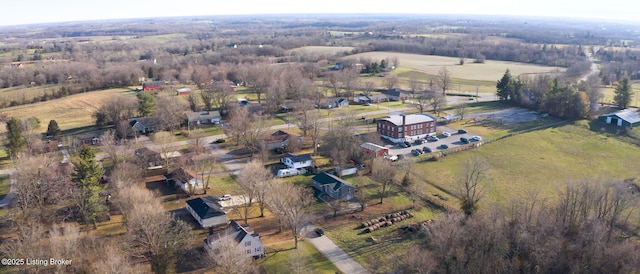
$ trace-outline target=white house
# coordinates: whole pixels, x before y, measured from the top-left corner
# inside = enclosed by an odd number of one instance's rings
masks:
[[[232,220],[229,224],[227,228],[215,232],[207,237],[204,241],[204,247],[209,252],[217,252],[218,249],[222,247],[225,240],[231,240],[232,243],[236,244],[237,250],[239,256],[251,257],[262,256],[264,253],[264,246],[260,240],[259,235],[254,233],[249,227],[244,227],[240,225],[235,221]]]
[[[281,158],[281,162],[287,166],[289,168],[293,168],[297,169],[308,168],[312,167],[313,163],[313,159],[310,154],[304,154],[300,155],[288,153]]]
[[[197,177],[196,173],[191,170],[186,169],[180,168],[165,177],[168,181],[172,181],[186,193],[190,194],[198,190],[203,189],[203,183],[202,179]]]
[[[186,208],[190,213],[203,228],[214,227],[226,224],[227,222],[227,218],[226,214],[213,196],[207,196],[205,197],[201,197],[189,200],[186,201]]]

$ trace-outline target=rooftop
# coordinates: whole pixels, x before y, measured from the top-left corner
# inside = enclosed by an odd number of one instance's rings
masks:
[[[288,153],[284,155],[283,158],[288,158],[292,160],[294,162],[301,162],[312,161],[313,159],[311,156],[311,154],[304,154],[300,155]]]
[[[220,216],[226,214],[213,196],[206,196],[185,201],[194,211],[201,219],[205,219]]]
[[[405,117],[405,124],[408,125],[416,124],[425,122],[436,121],[436,118],[430,115],[426,114],[410,114],[408,115],[391,115],[385,118],[378,119],[381,120],[385,120],[390,122],[398,126],[401,126],[403,122],[403,116]]]

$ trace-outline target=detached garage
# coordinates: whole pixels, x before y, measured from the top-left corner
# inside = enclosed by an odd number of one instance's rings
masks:
[[[633,127],[640,126],[640,114],[632,109],[626,109],[616,112],[599,116],[599,120],[604,122],[610,124],[616,125],[622,127]]]

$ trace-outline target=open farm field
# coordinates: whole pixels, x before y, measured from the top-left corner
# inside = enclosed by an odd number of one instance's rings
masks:
[[[640,98],[640,80],[633,80],[631,81],[632,85],[632,99],[630,105],[633,106],[639,106]],[[600,91],[601,91],[604,96],[604,98],[600,101],[607,103],[612,103],[614,102],[615,90],[615,85],[613,86],[607,86],[601,87]]]
[[[60,89],[60,85],[49,84],[51,85],[34,86],[30,87],[20,86],[0,89],[0,107],[7,107],[12,104],[27,104],[36,101],[40,101],[40,98],[47,95],[51,96]]]
[[[469,158],[471,154],[476,154],[489,164],[490,170],[485,185],[485,199],[479,203],[481,207],[496,203],[501,204],[530,197],[533,193],[538,192],[541,198],[546,198],[550,201],[555,200],[559,191],[568,183],[594,179],[594,178],[619,180],[634,177],[640,177],[640,170],[636,167],[640,158],[640,147],[619,140],[609,136],[591,131],[583,126],[566,125],[518,135],[484,145],[471,151],[445,157],[435,162],[425,162],[414,165],[413,170],[424,186],[424,191],[428,194],[440,193],[451,198],[447,203],[452,207],[458,208],[458,202],[451,194],[456,192],[456,182],[462,178],[463,161]]]
[[[555,73],[564,71],[564,68],[543,66],[515,62],[497,61],[488,60],[483,64],[473,64],[471,60],[467,60],[467,64],[463,65],[459,65],[460,58],[427,55],[387,52],[367,52],[348,56],[344,58],[367,58],[373,60],[380,60],[386,58],[398,57],[400,66],[409,68],[433,75],[437,75],[439,70],[444,66],[451,72],[451,77],[471,80],[494,81],[499,80],[507,69],[510,69],[512,75],[516,76],[524,74],[534,74]]]
[[[338,53],[346,52],[350,52],[355,48],[351,47],[342,47],[322,46],[306,46],[298,48],[297,48],[290,50],[291,52],[306,55],[311,55],[315,54],[324,55],[334,55]]]
[[[32,117],[40,118],[42,130],[46,131],[47,124],[51,120],[56,120],[61,130],[92,125],[95,123],[94,113],[104,100],[110,97],[118,95],[131,96],[135,96],[122,88],[118,89],[112,89],[78,94],[66,97],[28,105],[7,108],[0,110],[0,114],[22,119]],[[4,132],[6,128],[2,127],[0,131]]]

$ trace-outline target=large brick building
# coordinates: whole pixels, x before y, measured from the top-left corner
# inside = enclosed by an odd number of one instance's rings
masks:
[[[391,115],[385,118],[379,119],[377,121],[377,132],[384,138],[396,143],[406,141],[411,141],[424,138],[430,135],[434,135],[436,132],[436,118],[427,114],[414,114],[404,115]]]

